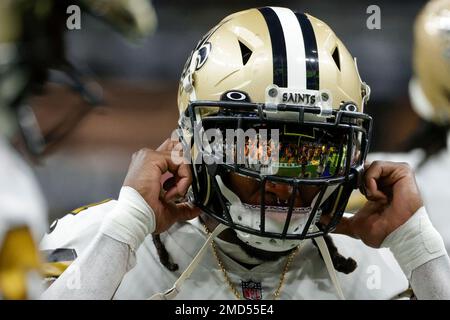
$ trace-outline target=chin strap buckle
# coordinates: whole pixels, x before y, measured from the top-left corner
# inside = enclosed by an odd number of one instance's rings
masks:
[[[353,186],[353,189],[363,188],[364,186],[363,180],[364,174],[364,166],[362,165],[350,169],[350,171],[354,174],[354,178],[353,180],[354,182],[352,188]],[[364,192],[361,193],[365,194]]]

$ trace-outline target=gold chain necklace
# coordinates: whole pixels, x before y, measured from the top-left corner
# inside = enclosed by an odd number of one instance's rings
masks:
[[[223,263],[219,257],[216,245],[214,241],[212,241],[211,246],[213,250],[213,253],[227,283],[230,289],[237,299],[241,301],[242,297],[230,279]],[[280,277],[279,284],[277,288],[273,294],[274,299],[278,299],[280,295],[282,287],[284,283],[285,277],[293,260],[299,249],[298,245],[289,255],[287,259],[282,273]],[[204,224],[205,231],[210,234],[209,229]]]

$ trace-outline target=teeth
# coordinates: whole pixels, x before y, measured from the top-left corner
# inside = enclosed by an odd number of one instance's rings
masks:
[[[277,203],[279,206],[283,206],[287,204],[287,201],[279,198],[277,196]]]

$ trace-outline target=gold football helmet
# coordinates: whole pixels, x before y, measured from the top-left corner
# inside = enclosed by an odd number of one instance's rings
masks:
[[[193,176],[192,197],[195,204],[222,223],[236,230],[239,238],[255,248],[270,251],[285,251],[294,247],[303,239],[323,235],[334,228],[342,215],[350,193],[359,185],[358,181],[369,146],[372,120],[363,110],[370,94],[369,88],[360,78],[355,60],[329,26],[311,15],[277,7],[265,7],[235,13],[225,18],[201,39],[187,61],[181,76],[178,97],[180,135],[187,159],[192,163]],[[285,199],[274,198],[268,202],[268,185],[282,186],[290,195]],[[248,186],[250,180],[258,195],[258,200],[249,201],[242,196],[242,190]],[[314,188],[316,196],[310,201],[301,200],[308,188]],[[318,223],[322,214],[332,215],[331,223],[322,226]],[[236,176],[247,180],[238,188],[230,182]],[[270,161],[262,163],[260,155],[267,151]],[[269,133],[265,142],[261,140],[264,130]],[[231,131],[235,135],[223,142]]]
[[[415,111],[424,119],[439,124],[448,124],[450,120],[450,0],[435,0],[429,2],[417,17],[414,28],[414,38],[413,59],[414,77],[410,82],[409,88],[412,105]]]

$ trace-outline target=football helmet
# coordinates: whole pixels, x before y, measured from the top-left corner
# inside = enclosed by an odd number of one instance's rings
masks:
[[[191,191],[192,201],[207,214],[235,230],[240,240],[257,249],[276,252],[291,250],[303,239],[317,237],[332,231],[341,218],[351,192],[358,187],[370,141],[372,118],[363,111],[371,90],[360,78],[355,60],[329,26],[311,15],[277,7],[264,7],[239,12],[226,17],[200,40],[187,61],[181,76],[178,94],[179,120],[179,134],[186,158],[192,164],[193,180]],[[321,215],[331,215],[330,224],[318,225]]]
[[[414,77],[410,80],[409,89],[412,106],[419,115],[426,120],[434,122],[438,124],[448,124],[450,120],[450,0],[435,0],[429,2],[420,13],[416,19],[414,27],[414,37],[413,60]]]

